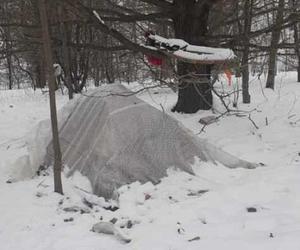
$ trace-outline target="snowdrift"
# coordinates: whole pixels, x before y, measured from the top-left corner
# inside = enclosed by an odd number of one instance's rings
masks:
[[[88,93],[89,97],[83,96],[76,104],[71,114],[61,127],[60,136],[64,165],[70,168],[68,175],[72,175],[75,171],[79,171],[90,180],[95,194],[108,198],[112,196],[114,191],[121,186],[136,181],[143,183],[150,181],[157,184],[162,177],[166,176],[167,169],[173,167],[193,174],[192,165],[196,158],[206,161],[219,162],[231,168],[241,167],[254,169],[256,165],[239,159],[222,151],[205,141],[198,138],[185,128],[176,120],[139,99],[123,86],[114,84],[101,87],[95,91]],[[51,142],[48,147],[44,163],[50,166],[53,162],[53,153]]]

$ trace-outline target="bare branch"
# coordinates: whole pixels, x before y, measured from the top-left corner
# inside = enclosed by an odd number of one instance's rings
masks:
[[[133,42],[127,38],[125,36],[115,29],[111,27],[109,27],[103,22],[98,19],[89,8],[82,4],[77,0],[73,1],[74,0],[63,0],[78,13],[76,13],[76,14],[83,17],[87,20],[90,21],[95,24],[95,28],[97,28],[102,32],[107,34],[111,36],[129,49],[136,52],[141,52],[145,54],[152,55],[162,58],[165,57],[162,53],[158,52],[158,51],[147,48],[144,46],[137,44]]]

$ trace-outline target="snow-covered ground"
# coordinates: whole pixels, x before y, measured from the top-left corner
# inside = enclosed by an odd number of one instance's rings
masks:
[[[194,167],[196,175],[192,176],[172,170],[169,171],[169,176],[163,179],[159,185],[133,183],[120,189],[120,207],[115,213],[95,204],[91,209],[83,203],[84,199],[99,205],[105,203],[103,199],[91,196],[89,182],[78,174],[69,179],[63,178],[65,196],[53,193],[53,182],[51,174],[21,181],[9,183],[13,176],[18,170],[17,159],[26,153],[26,135],[32,131],[38,122],[49,116],[49,107],[47,95],[43,95],[39,92],[34,93],[30,90],[8,91],[0,91],[0,249],[7,250],[92,250],[117,249],[143,250],[222,249],[238,250],[242,249],[285,250],[300,249],[300,180],[300,84],[295,82],[295,73],[278,75],[276,91],[262,89],[260,81],[254,79],[251,85],[252,105],[239,105],[239,110],[251,110],[251,121],[247,116],[239,117],[234,115],[224,116],[217,122],[208,126],[198,135],[203,126],[197,122],[203,116],[212,115],[207,111],[201,111],[192,115],[172,114],[169,110],[176,100],[176,95],[165,89],[143,93],[140,97],[158,108],[168,112],[199,136],[205,138],[227,151],[246,160],[264,163],[264,167],[253,170],[238,169],[232,170],[219,165],[198,162]],[[122,233],[132,239],[131,243],[125,244],[108,235],[98,234],[90,231],[92,225],[100,221],[109,221],[113,218],[117,219],[116,225]],[[58,106],[62,107],[67,101],[67,97],[58,95]],[[66,212],[71,207],[79,212]]]

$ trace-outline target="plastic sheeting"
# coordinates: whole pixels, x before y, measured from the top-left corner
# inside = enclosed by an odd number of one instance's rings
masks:
[[[90,180],[95,194],[108,198],[112,196],[114,191],[121,186],[136,181],[143,183],[150,181],[157,184],[162,177],[166,176],[167,168],[174,167],[187,172],[193,174],[192,165],[196,156],[204,161],[210,160],[219,161],[228,167],[241,167],[252,168],[256,165],[238,159],[218,149],[206,142],[199,139],[186,129],[176,120],[139,99],[121,85],[112,84],[101,87],[94,91],[89,93],[89,97],[82,97],[69,117],[61,127],[60,138],[64,164],[70,168],[69,176],[78,170]],[[53,160],[52,145],[50,144],[47,151],[46,162],[49,166]]]

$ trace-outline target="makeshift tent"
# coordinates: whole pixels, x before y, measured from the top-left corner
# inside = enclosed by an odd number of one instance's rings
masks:
[[[162,177],[166,176],[166,170],[172,166],[193,175],[192,165],[196,157],[204,161],[218,161],[229,167],[238,167],[253,168],[257,165],[236,158],[218,149],[205,141],[198,138],[182,126],[179,122],[163,112],[142,101],[121,85],[112,84],[103,86],[81,98],[74,108],[71,114],[61,127],[60,135],[63,157],[63,163],[70,168],[69,176],[78,170],[90,180],[95,194],[109,198],[118,187],[136,181],[158,183]],[[52,147],[51,143],[48,147],[45,163],[51,166],[53,159]]]

